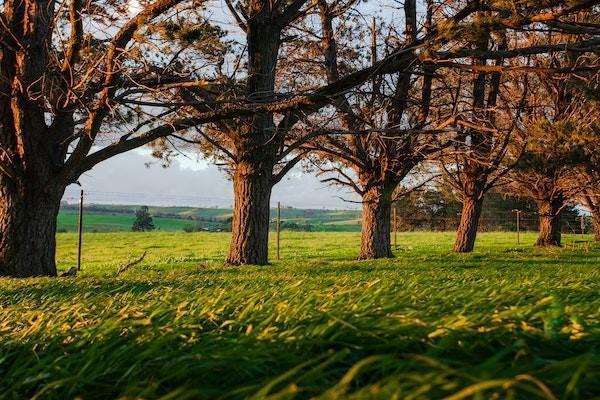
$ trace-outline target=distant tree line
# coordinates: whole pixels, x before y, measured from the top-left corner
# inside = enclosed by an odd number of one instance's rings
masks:
[[[413,192],[398,199],[394,204],[395,213],[397,217],[396,226],[399,231],[452,231],[457,229],[461,216],[462,204],[450,190],[441,186],[437,188]],[[533,200],[509,197],[495,190],[488,193],[485,199],[478,227],[479,231],[511,231],[517,229],[517,210],[519,213],[520,230],[537,231],[539,227],[539,217],[537,205]],[[563,212],[563,218],[565,222],[562,227],[564,232],[581,232],[581,219],[582,213],[574,207],[567,207]],[[587,223],[586,232],[594,228]]]

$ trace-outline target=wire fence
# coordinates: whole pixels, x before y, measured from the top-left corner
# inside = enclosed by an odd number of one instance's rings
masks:
[[[522,231],[537,231],[539,227],[539,214],[531,212],[529,213],[520,212],[519,218],[516,213],[508,212],[495,212],[494,215],[479,218],[478,231],[483,232],[511,232],[519,230]],[[460,219],[460,214],[453,217],[439,217],[423,218],[415,217],[411,218],[399,217],[396,223],[399,231],[453,231],[457,229]],[[593,222],[591,216],[581,215],[568,215],[561,218],[563,233],[593,233]]]
[[[148,213],[152,217],[155,230],[194,232],[198,231],[217,232],[226,232],[231,230],[233,212],[231,207],[219,207],[218,204],[227,204],[232,203],[231,199],[211,197],[178,196],[171,194],[160,196],[136,193],[85,191],[83,199],[83,228],[88,232],[131,231],[135,217],[135,213],[142,206],[148,206]],[[270,229],[275,232],[278,226],[281,231],[328,232],[360,232],[362,223],[362,213],[355,203],[353,208],[340,209],[302,208],[282,203],[276,203],[271,206],[270,219]],[[400,232],[427,231],[453,231],[457,229],[460,219],[460,214],[443,215],[423,212],[418,210],[396,208],[392,214],[390,224],[393,230]],[[484,210],[479,222],[478,230],[482,232],[503,231],[538,231],[539,217],[536,212],[519,210],[501,211]],[[59,232],[76,232],[79,228],[79,211],[81,199],[80,191],[70,190],[64,196],[58,223]],[[593,233],[593,222],[590,216],[580,213],[568,212],[562,217],[562,229],[564,233]],[[199,204],[194,207],[168,204],[189,204]]]
[[[81,268],[82,240],[84,232],[113,232],[139,230],[145,231],[222,232],[231,231],[233,212],[232,208],[175,206],[156,205],[152,206],[141,205],[145,199],[130,193],[129,199],[136,199],[138,204],[111,204],[109,192],[93,192],[87,193],[82,190],[78,193],[67,193],[63,199],[58,220],[58,232],[78,232],[77,269]],[[316,232],[360,232],[362,225],[362,212],[357,209],[340,209],[336,210],[300,208],[279,203],[270,210],[270,229],[276,233],[276,257],[279,259],[281,233],[287,231]],[[397,245],[397,232],[432,231],[456,231],[461,215],[441,216],[424,213],[420,210],[401,209],[394,206],[390,221],[391,244]],[[480,217],[478,231],[483,232],[494,231],[517,232],[517,243],[519,243],[519,232],[538,230],[539,216],[535,212],[519,210],[488,212]],[[562,220],[562,229],[564,233],[586,234],[593,233],[594,229],[591,217],[571,211]]]

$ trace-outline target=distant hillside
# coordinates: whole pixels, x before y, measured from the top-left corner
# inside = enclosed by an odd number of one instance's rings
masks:
[[[166,231],[226,231],[230,230],[232,210],[220,208],[168,207],[149,207],[149,211],[152,216],[157,230]],[[360,212],[356,210],[324,210],[285,208],[281,209],[282,229],[287,230],[320,231],[360,231]],[[85,206],[84,221],[85,230],[102,232],[129,231],[133,223],[135,211],[140,206],[130,205],[101,205],[91,204]],[[58,231],[77,231],[78,206],[70,204],[62,204],[58,220]],[[274,226],[277,210],[271,209],[272,229]]]

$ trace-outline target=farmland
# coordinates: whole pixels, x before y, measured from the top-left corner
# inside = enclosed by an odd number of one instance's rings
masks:
[[[221,230],[225,231],[230,229],[230,222],[233,210],[225,208],[164,207],[150,207],[149,211],[153,218],[157,230],[170,232],[187,230],[191,228],[195,230]],[[310,230],[317,231],[337,231],[360,232],[359,210],[325,210],[288,208],[284,207],[281,211],[282,224],[284,229]],[[92,205],[86,205],[84,222],[86,230],[93,232],[119,232],[130,231],[135,217],[135,210],[140,206],[120,205]],[[77,232],[78,210],[76,205],[64,205],[61,210],[58,217],[58,231],[63,232]],[[276,216],[276,209],[271,209],[271,219],[274,220]]]
[[[0,398],[98,399],[109,398],[274,398],[364,398],[464,399],[468,398],[587,399],[600,397],[600,246],[585,248],[568,235],[563,249],[533,249],[534,234],[526,234],[518,246],[513,233],[481,233],[474,254],[451,254],[452,233],[401,233],[396,258],[373,261],[355,261],[360,236],[355,233],[284,233],[280,261],[274,260],[267,266],[224,267],[228,233],[155,232],[151,233],[87,233],[84,237],[84,270],[75,278],[0,279]],[[59,233],[57,260],[61,271],[76,263],[76,234]],[[147,250],[145,261],[116,277],[118,267],[138,257]]]

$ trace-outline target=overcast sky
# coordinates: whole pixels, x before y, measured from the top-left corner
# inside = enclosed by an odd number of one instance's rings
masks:
[[[179,156],[169,168],[164,168],[152,158],[147,150],[142,149],[109,159],[82,176],[79,181],[86,193],[86,202],[102,204],[127,204],[175,206],[218,207],[231,207],[233,202],[232,182],[228,180],[224,172],[203,160],[187,159]],[[313,175],[304,173],[298,168],[286,176],[273,190],[272,205],[280,201],[283,205],[301,208],[344,208],[357,208],[357,204],[345,202],[339,198],[358,200],[357,196],[341,188],[334,188],[322,183]],[[80,186],[72,185],[67,189],[64,199],[70,203],[77,203],[79,195]],[[145,165],[150,162],[154,162],[150,167]]]

